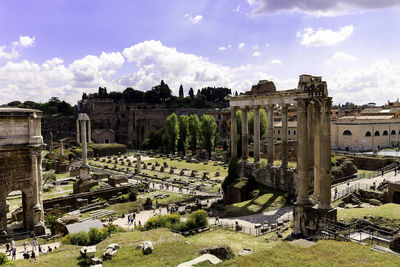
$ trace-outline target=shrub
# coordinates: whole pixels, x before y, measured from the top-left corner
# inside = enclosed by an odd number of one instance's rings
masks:
[[[5,253],[0,252],[0,265],[6,264],[8,262],[8,258]]]
[[[103,237],[104,232],[103,234],[96,228],[90,228],[88,235],[90,242],[91,245],[97,244],[98,243],[105,239],[108,235],[104,235]]]
[[[49,215],[45,217],[45,226],[50,229],[52,236],[53,234],[54,236],[56,227],[57,223],[57,219],[61,216],[57,215]]]
[[[144,226],[146,230],[158,228],[165,227],[167,222],[165,218],[165,216],[159,215],[154,217],[153,217],[148,220],[145,224]]]
[[[236,157],[232,157],[229,162],[228,169],[228,174],[226,178],[224,180],[221,185],[222,189],[225,191],[228,186],[229,185],[235,182],[238,177],[239,179],[240,165],[240,160]]]
[[[86,246],[90,244],[90,239],[88,233],[81,231],[82,232],[72,233],[74,234],[69,234],[70,237],[69,238],[71,244],[73,245]]]
[[[198,210],[190,214],[188,219],[186,222],[186,229],[188,230],[202,227],[207,226],[208,222],[207,219],[207,215],[206,211],[202,210]]]
[[[129,194],[129,200],[132,201],[136,201],[137,199],[137,193],[135,189],[130,189]]]
[[[124,194],[118,197],[119,202],[124,203],[129,201],[129,196],[128,194]]]

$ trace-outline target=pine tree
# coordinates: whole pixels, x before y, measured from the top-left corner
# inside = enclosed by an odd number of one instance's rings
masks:
[[[184,98],[184,93],[182,83],[179,88],[179,98]]]

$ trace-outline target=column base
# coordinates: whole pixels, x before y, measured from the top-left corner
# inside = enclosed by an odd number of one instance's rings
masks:
[[[34,231],[36,236],[44,235],[46,232],[46,228],[43,222],[40,222],[35,225],[34,226],[33,232]]]
[[[301,232],[301,237],[306,238],[304,237],[309,237],[315,235],[319,229],[319,221],[324,218],[329,219],[336,222],[337,220],[337,209],[319,209],[311,205],[313,204],[304,205],[294,204],[293,215],[294,225],[293,232],[297,237]]]

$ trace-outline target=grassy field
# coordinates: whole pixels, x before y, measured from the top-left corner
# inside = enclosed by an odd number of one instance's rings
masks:
[[[97,245],[97,254],[99,258],[109,243],[118,243],[121,247],[112,260],[104,261],[103,266],[176,266],[181,263],[192,259],[198,256],[197,252],[205,247],[223,244],[230,246],[236,255],[243,248],[249,248],[254,251],[252,255],[244,257],[236,257],[217,266],[349,266],[400,266],[400,257],[371,251],[369,247],[357,244],[333,241],[321,241],[308,248],[294,246],[286,242],[270,238],[267,236],[255,237],[228,231],[219,230],[185,238],[166,229],[156,229],[145,232],[128,232],[115,234]],[[86,266],[78,255],[80,247],[68,245],[60,248],[50,254],[44,255],[34,260],[20,260],[15,262],[15,266]],[[146,240],[151,240],[155,249],[151,255],[143,255],[141,250],[137,250],[136,246]],[[199,266],[209,266],[207,263]]]
[[[256,213],[263,212],[274,209],[277,209],[285,205],[286,200],[284,194],[285,193],[276,190],[264,188],[256,193],[256,197],[250,200],[242,202],[236,203],[226,206],[225,213],[224,217],[231,217],[242,216],[251,214]]]

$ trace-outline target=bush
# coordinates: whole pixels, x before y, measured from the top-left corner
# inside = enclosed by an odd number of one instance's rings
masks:
[[[61,216],[57,215],[49,215],[45,217],[45,226],[50,229],[52,236],[53,234],[54,236],[56,227],[57,223],[57,219]]]
[[[206,211],[202,210],[198,210],[190,214],[185,226],[187,231],[188,230],[208,226],[207,215]]]
[[[119,202],[124,203],[129,201],[129,196],[128,194],[124,194],[118,197]]]
[[[229,162],[228,169],[228,174],[226,178],[224,180],[221,185],[222,189],[225,191],[228,186],[229,185],[234,183],[239,176],[240,168],[240,160],[236,157],[232,157]]]
[[[0,252],[0,265],[6,264],[8,262],[8,258],[5,253]]]
[[[69,234],[69,240],[72,245],[86,246],[90,244],[90,239],[88,233],[81,231],[82,232],[72,233],[74,234]]]
[[[137,194],[136,190],[132,189],[130,189],[129,194],[129,200],[132,201],[136,201],[137,199]]]
[[[104,233],[102,233],[96,228],[90,228],[88,235],[90,242],[91,245],[96,244],[100,242],[105,239],[108,235]]]
[[[90,144],[89,148],[90,147],[93,150],[94,154],[100,157],[110,155],[115,155],[122,154],[126,153],[126,145],[122,144],[118,144],[114,143],[116,144]]]

